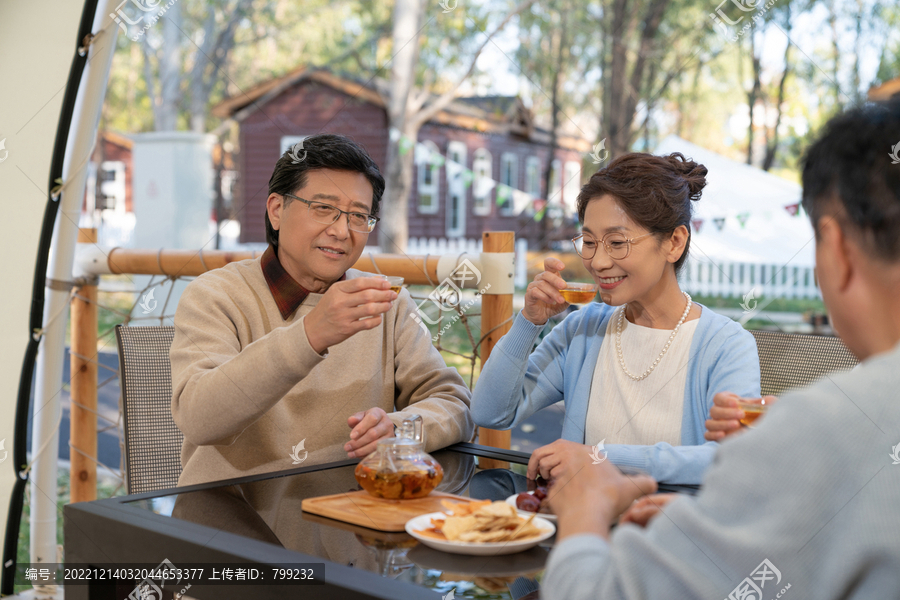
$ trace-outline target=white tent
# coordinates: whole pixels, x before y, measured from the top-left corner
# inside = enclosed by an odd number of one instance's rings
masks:
[[[751,263],[812,267],[814,263],[814,232],[804,211],[793,217],[784,207],[799,203],[801,198],[801,186],[746,164],[735,161],[673,135],[663,139],[653,154],[659,155],[680,152],[686,157],[704,165],[708,169],[707,186],[703,191],[701,200],[694,205],[696,219],[703,220],[699,231],[692,232],[691,251],[694,258],[701,261]],[[725,217],[725,223],[720,231],[713,220]],[[739,222],[738,215],[747,215],[744,225]]]
[[[0,124],[0,193],[7,226],[0,243],[5,250],[5,286],[0,314],[0,370],[4,383],[0,396],[0,514],[7,517],[0,593],[12,593],[18,524],[25,484],[31,488],[31,563],[57,563],[56,527],[59,516],[56,504],[58,425],[61,413],[60,396],[69,284],[81,205],[84,194],[87,162],[95,137],[118,28],[108,15],[115,10],[115,0],[56,3],[49,11],[44,3],[4,3],[0,24],[0,79],[4,86]],[[28,474],[25,440],[28,396],[32,375],[36,378],[30,470]]]

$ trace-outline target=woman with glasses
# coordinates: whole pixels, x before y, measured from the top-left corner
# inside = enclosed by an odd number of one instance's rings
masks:
[[[539,410],[563,400],[566,410],[561,440],[534,451],[528,469],[528,478],[552,476],[553,469],[569,459],[596,462],[608,459],[616,465],[645,471],[660,482],[699,483],[717,445],[704,441],[705,424],[715,393],[729,391],[748,398],[760,396],[760,376],[757,350],[752,335],[735,322],[696,303],[679,287],[677,276],[689,253],[692,203],[699,200],[708,169],[677,153],[667,156],[632,153],[621,156],[592,176],[577,198],[583,233],[574,239],[574,248],[599,289],[600,303],[592,303],[565,318],[533,349],[546,321],[569,307],[560,292],[567,284],[559,275],[565,263],[550,257],[525,293],[525,306],[486,363],[473,393],[472,412],[478,426],[509,430]]]

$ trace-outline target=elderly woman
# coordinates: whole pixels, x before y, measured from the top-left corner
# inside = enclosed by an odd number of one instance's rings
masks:
[[[707,169],[677,153],[667,156],[632,153],[621,156],[593,175],[578,196],[578,212],[584,232],[573,240],[577,252],[598,287],[602,303],[592,303],[566,317],[532,352],[539,334],[549,318],[565,310],[568,305],[561,294],[567,283],[558,275],[565,265],[555,258],[546,259],[544,269],[527,288],[524,307],[487,362],[474,390],[472,412],[478,426],[508,430],[539,410],[564,400],[565,416],[561,439],[534,452],[527,472],[530,479],[541,473],[546,478],[573,453],[593,454],[599,460],[644,471],[657,480],[678,483],[699,483],[715,452],[716,443],[704,443],[705,422],[717,392],[729,391],[748,398],[760,396],[760,373],[755,341],[740,325],[696,303],[679,288],[677,276],[689,253],[692,203],[700,199]]]

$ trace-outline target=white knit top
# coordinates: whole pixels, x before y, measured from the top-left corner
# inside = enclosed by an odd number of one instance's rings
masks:
[[[585,443],[595,445],[601,441],[610,444],[627,444],[650,445],[660,442],[666,442],[680,447],[685,385],[691,344],[699,319],[684,322],[666,353],[652,373],[642,381],[633,381],[620,367],[615,341],[618,313],[610,317],[593,376],[585,427]],[[657,358],[673,330],[651,328],[640,326],[623,319],[621,346],[627,368],[633,374],[643,373]]]

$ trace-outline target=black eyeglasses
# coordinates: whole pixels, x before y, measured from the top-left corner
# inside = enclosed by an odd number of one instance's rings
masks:
[[[329,225],[335,223],[340,217],[343,214],[347,215],[349,229],[359,232],[368,233],[372,231],[377,223],[380,219],[372,215],[356,212],[344,211],[332,205],[325,203],[311,201],[289,194],[282,194],[282,195],[302,202],[307,204],[310,217],[316,222]]]
[[[611,232],[599,241],[604,247],[609,256],[617,261],[625,258],[630,254],[631,244],[641,239],[652,235],[652,233],[632,238],[627,238],[624,234],[617,232]],[[591,259],[595,256],[598,244],[598,241],[590,235],[581,234],[572,239],[576,251],[578,255],[585,259]]]

